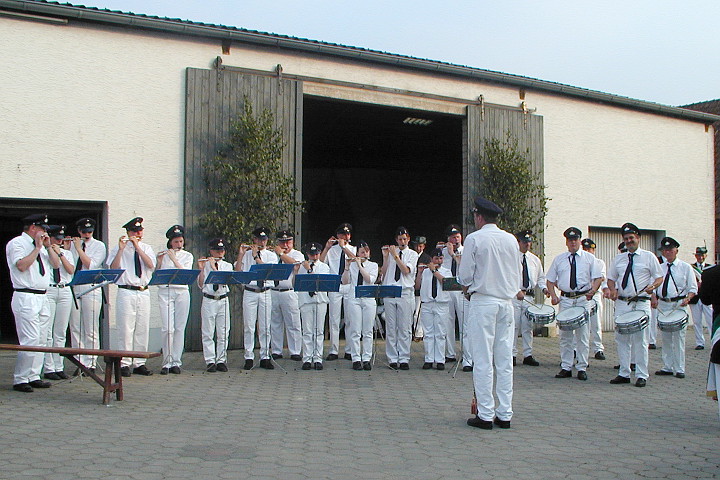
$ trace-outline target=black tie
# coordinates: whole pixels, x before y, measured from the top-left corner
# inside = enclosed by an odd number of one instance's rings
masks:
[[[671,276],[671,271],[672,263],[668,263],[668,266],[666,275],[663,282],[661,294],[662,298],[667,298],[669,281]]]
[[[214,291],[218,291],[219,289],[219,284],[215,283],[217,284],[213,284],[213,289]],[[218,270],[218,268],[216,264],[212,269],[216,271]]]
[[[345,270],[346,260],[344,249],[343,250],[342,248],[339,263],[338,272],[339,276],[343,274]]]
[[[432,279],[432,297],[435,298],[437,297],[437,290],[438,284],[436,276],[431,271]]]
[[[311,262],[310,267],[308,271],[308,274],[312,274],[314,266],[314,263],[312,263]],[[309,296],[312,297],[315,295],[315,292],[311,292],[313,291],[309,292]]]
[[[571,267],[570,274],[570,286],[571,290],[575,290],[577,287],[577,279],[576,264],[576,260],[575,258],[577,254],[573,253],[571,256],[570,263]]]
[[[53,279],[56,284],[60,283],[60,269],[58,268],[54,268],[53,271]]]
[[[357,284],[358,286],[362,286],[363,284],[363,278],[362,274],[360,270],[360,266],[358,263],[358,273]]]
[[[452,259],[451,268],[451,272],[453,276],[456,276],[457,274],[457,263],[454,257]]]
[[[134,255],[134,259],[135,275],[139,278],[141,277],[142,273],[142,267],[139,254],[137,250],[135,250]]]
[[[41,258],[41,256],[39,252],[37,256],[37,261],[39,265],[39,271],[41,276],[44,276],[45,274],[45,268]]]
[[[527,263],[526,254],[523,254],[522,266],[523,284],[523,289],[528,289],[530,281],[529,276],[528,266]]]
[[[394,280],[399,282],[401,274],[400,268],[398,263],[396,261],[395,270],[395,275]],[[399,254],[399,258],[401,261],[402,257],[402,251],[400,251]]]
[[[629,278],[632,274],[633,266],[633,258],[635,254],[636,253],[628,253],[628,257],[629,259],[623,279],[621,283],[622,288],[624,289],[627,287]]]
[[[78,258],[75,269],[78,271],[82,270],[83,264],[83,263],[78,253]],[[86,246],[84,242],[82,242],[82,251],[84,251],[86,250]]]

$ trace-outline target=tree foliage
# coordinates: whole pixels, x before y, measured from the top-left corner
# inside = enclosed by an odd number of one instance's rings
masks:
[[[204,169],[207,186],[207,208],[200,221],[201,229],[210,237],[222,237],[231,245],[227,253],[231,253],[241,244],[250,241],[252,231],[259,226],[276,229],[291,224],[295,214],[301,209],[301,203],[295,200],[296,191],[294,178],[282,172],[282,153],[285,146],[282,132],[274,127],[274,114],[266,108],[259,115],[255,114],[249,100],[245,98],[243,112],[231,123],[228,142],[213,159],[207,161]]]
[[[541,182],[541,175],[533,172],[528,149],[521,151],[518,145],[518,140],[508,131],[503,139],[494,138],[485,140],[480,159],[481,191],[484,197],[494,202],[503,208],[504,212],[498,219],[498,227],[513,233],[526,229],[530,229],[537,233],[544,230],[544,218],[547,212],[547,201],[550,199],[545,196],[545,187]]]

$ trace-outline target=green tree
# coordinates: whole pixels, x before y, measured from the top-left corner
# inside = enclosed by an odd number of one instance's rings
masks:
[[[512,233],[529,228],[536,233],[544,231],[544,218],[547,212],[547,198],[544,191],[545,187],[541,182],[541,175],[533,172],[528,149],[524,151],[520,150],[517,139],[508,131],[503,139],[493,138],[485,140],[480,159],[481,191],[482,195],[502,207],[505,212],[498,218],[498,226]]]
[[[228,142],[213,159],[208,160],[204,168],[208,195],[207,208],[200,220],[201,227],[208,237],[223,237],[229,244],[231,258],[241,243],[247,243],[251,237],[251,231],[260,225],[275,229],[291,224],[296,212],[300,211],[303,205],[295,199],[296,190],[294,178],[282,172],[282,153],[285,145],[281,131],[274,127],[274,114],[266,108],[259,115],[255,114],[249,100],[245,98],[242,113],[231,123]]]

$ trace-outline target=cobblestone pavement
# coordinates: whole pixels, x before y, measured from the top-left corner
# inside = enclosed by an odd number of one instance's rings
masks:
[[[86,478],[138,479],[346,479],[356,477],[367,479],[542,478],[712,478],[720,475],[720,427],[717,404],[704,396],[708,351],[696,351],[688,340],[687,379],[651,376],[646,388],[609,384],[617,359],[612,334],[605,334],[607,361],[592,360],[588,382],[553,378],[559,365],[558,338],[535,338],[535,354],[541,367],[519,365],[515,371],[514,415],[511,430],[484,431],[466,426],[472,391],[470,373],[422,369],[422,343],[414,343],[411,370],[396,372],[383,367],[385,356],[381,352],[372,372],[354,372],[348,360],[327,361],[325,371],[301,371],[299,361],[277,360],[286,369],[242,371],[242,351],[231,351],[228,373],[205,373],[201,353],[186,353],[183,375],[158,376],[159,359],[153,359],[147,364],[157,372],[153,377],[134,376],[125,380],[125,400],[102,407],[100,387],[87,379],[57,382],[49,389],[26,394],[11,391],[14,354],[0,353],[0,433],[0,478],[51,478],[55,480]],[[660,368],[660,349],[650,352],[650,373]],[[384,353],[384,344],[378,341],[378,350]]]

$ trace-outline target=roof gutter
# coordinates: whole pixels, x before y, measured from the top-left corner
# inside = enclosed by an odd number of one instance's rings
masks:
[[[498,72],[373,51],[350,48],[343,46],[254,32],[221,28],[214,26],[194,25],[166,20],[122,13],[95,10],[69,5],[61,5],[22,0],[0,0],[0,7],[25,12],[58,16],[83,21],[113,24],[185,35],[231,40],[244,43],[290,49],[369,62],[472,78],[482,81],[575,97],[598,102],[710,124],[720,120],[720,116],[631,98],[537,79]]]

